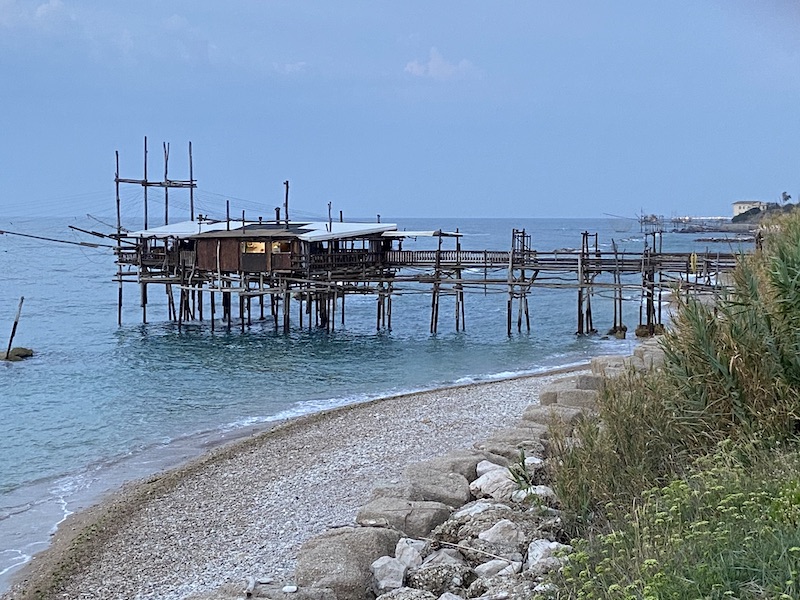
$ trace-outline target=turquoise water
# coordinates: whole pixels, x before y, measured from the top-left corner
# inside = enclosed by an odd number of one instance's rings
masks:
[[[0,589],[17,566],[46,545],[51,530],[69,513],[86,506],[108,489],[197,455],[212,445],[279,419],[385,395],[452,384],[501,378],[583,361],[598,353],[629,353],[635,341],[575,336],[575,291],[535,289],[530,298],[532,331],[506,336],[506,293],[479,290],[466,295],[466,331],[455,332],[452,298],[442,301],[438,335],[429,334],[430,296],[408,285],[393,301],[393,331],[376,331],[374,297],[347,297],[346,324],[332,332],[300,330],[295,320],[290,334],[276,333],[270,320],[228,332],[221,326],[212,333],[208,322],[178,326],[166,321],[167,309],[162,290],[151,289],[147,325],[142,325],[136,286],[125,288],[123,325],[118,327],[114,256],[109,248],[88,248],[2,234],[0,238],[0,343],[5,349],[20,296],[26,297],[15,344],[35,349],[36,356],[22,363],[0,363]],[[533,248],[544,251],[580,247],[580,231],[597,232],[604,248],[614,239],[623,250],[640,251],[644,245],[637,223],[612,220],[399,219],[400,229],[460,229],[463,249],[509,249],[512,227],[531,233]],[[98,229],[98,224],[86,219],[0,218],[0,229],[74,241],[100,241],[67,228]],[[598,297],[593,302],[595,325],[602,333],[612,325],[611,299]],[[664,234],[664,249],[685,250],[698,246],[687,234]],[[639,298],[632,296],[626,304],[626,323],[632,332],[638,318]],[[432,241],[417,240],[417,248]]]

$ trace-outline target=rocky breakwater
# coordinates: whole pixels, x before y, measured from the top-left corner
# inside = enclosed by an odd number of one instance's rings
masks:
[[[555,420],[569,433],[580,420],[594,413],[606,378],[616,376],[629,369],[643,370],[660,367],[664,354],[652,339],[639,345],[632,356],[601,356],[592,360],[591,371],[556,380],[540,393],[538,401],[526,408],[518,422],[467,449],[408,466],[402,479],[373,487],[371,500],[358,511],[355,525],[333,528],[307,541],[300,550],[293,582],[275,582],[268,578],[248,579],[246,596],[303,600],[387,600],[526,599],[538,591],[545,591],[544,575],[562,566],[570,549],[562,531],[558,499],[546,481],[549,427]]]

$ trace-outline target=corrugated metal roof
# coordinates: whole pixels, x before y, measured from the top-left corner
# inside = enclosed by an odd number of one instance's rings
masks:
[[[156,238],[160,239],[169,237],[184,238],[212,231],[224,231],[228,227],[225,221],[216,222],[206,221],[183,221],[162,226],[128,233],[126,237]]]
[[[198,236],[209,237],[272,237],[279,236],[294,237],[309,242],[358,237],[395,231],[398,225],[389,223],[297,222],[290,221],[288,230],[284,223],[256,222],[246,222],[243,230],[241,221],[230,221],[230,231],[226,221],[213,222],[209,221],[186,221],[129,233],[126,237],[156,238],[161,239],[170,237],[177,238],[185,238]]]
[[[312,222],[301,228],[308,231],[299,235],[299,238],[306,241],[321,241],[364,236],[374,234],[383,234],[384,232],[396,230],[397,225],[389,223],[357,223],[335,222],[330,223],[324,222]]]
[[[460,237],[464,234],[456,232],[448,232],[440,230],[422,231],[407,231],[388,231],[381,234],[385,237],[397,238],[412,237]]]

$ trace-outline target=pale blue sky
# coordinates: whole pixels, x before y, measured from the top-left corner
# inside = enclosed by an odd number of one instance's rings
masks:
[[[151,178],[163,176],[162,142],[170,142],[170,177],[187,178],[187,145],[192,141],[200,211],[223,210],[228,197],[239,214],[271,216],[282,201],[284,179],[291,181],[291,206],[301,213],[326,215],[328,202],[347,216],[597,217],[606,213],[634,216],[642,210],[669,215],[730,215],[732,201],[746,199],[777,201],[782,191],[800,196],[800,3],[795,0],[706,0],[575,2],[374,1],[160,0],[0,0],[0,214],[114,214],[114,150],[120,151],[122,177],[141,178],[143,136],[149,136]],[[125,191],[125,211],[132,210],[138,190]],[[176,218],[188,201],[174,193]]]

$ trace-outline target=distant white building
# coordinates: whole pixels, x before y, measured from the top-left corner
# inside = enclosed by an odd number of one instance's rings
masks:
[[[743,201],[738,201],[733,203],[733,217],[746,212],[755,208],[764,211],[767,207],[767,203],[762,201],[748,200]]]

